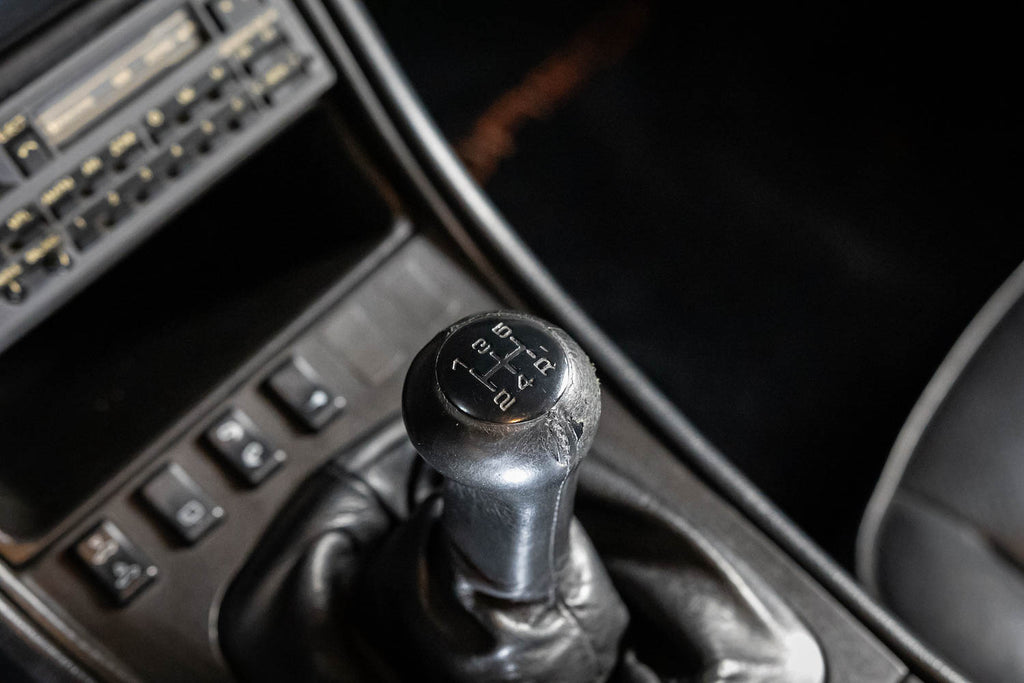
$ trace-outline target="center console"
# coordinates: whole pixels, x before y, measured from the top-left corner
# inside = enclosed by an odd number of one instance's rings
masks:
[[[22,666],[56,680],[273,680],[275,653],[293,646],[317,661],[323,642],[269,629],[255,638],[237,623],[260,624],[261,591],[291,596],[284,578],[310,550],[309,492],[350,480],[370,498],[392,502],[385,526],[400,531],[439,483],[411,449],[436,440],[434,418],[422,417],[411,444],[400,421],[405,377],[419,350],[459,318],[491,310],[527,307],[568,331],[595,363],[601,386],[578,394],[603,405],[596,433],[574,418],[560,435],[594,444],[580,470],[579,518],[632,617],[615,622],[627,656],[610,659],[603,676],[650,669],[664,676],[715,672],[724,681],[735,662],[761,662],[756,680],[857,681],[958,680],[954,674],[864,596],[695,434],[562,294],[459,167],[415,100],[360,4],[334,0],[156,0],[140,3],[101,1],[67,10],[7,51],[0,116],[0,548],[0,615],[0,654],[39,658]],[[526,603],[547,592],[562,560],[516,554],[547,531],[568,539],[571,515],[551,508],[575,474],[552,489],[532,488],[510,460],[488,473],[456,467],[439,455],[429,463],[445,477],[446,531],[492,598]],[[513,425],[555,410],[559,397],[534,405],[505,389],[484,406],[460,407],[481,420]],[[22,57],[88,19],[105,28],[50,63]],[[507,505],[479,509],[477,493],[451,492],[492,475],[508,485]],[[523,383],[551,388],[548,372],[569,359],[551,354]],[[656,550],[670,567],[653,582],[643,559]],[[443,388],[450,398],[490,379],[466,374],[468,384]],[[539,329],[522,346],[532,353],[552,342]],[[486,565],[499,545],[522,562]],[[522,513],[506,537],[494,537],[510,510]],[[391,600],[399,604],[416,583],[399,581]],[[502,344],[513,332],[487,327]],[[634,537],[622,528],[625,518],[638,523]],[[719,619],[742,627],[723,635]],[[437,356],[455,368],[464,357]],[[657,603],[678,607],[655,616]]]

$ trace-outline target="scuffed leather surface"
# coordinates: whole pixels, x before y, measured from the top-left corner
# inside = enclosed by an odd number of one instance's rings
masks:
[[[637,485],[607,462],[595,458],[582,474],[580,484],[587,495],[581,496],[576,513],[587,529],[631,613],[633,627],[626,644],[637,656],[623,659],[621,680],[697,680],[707,683],[751,681],[766,683],[816,683],[824,680],[824,661],[816,641],[779,597],[737,559],[716,548],[668,504]]]
[[[351,604],[352,589],[363,559],[409,509],[418,488],[416,457],[399,424],[390,425],[320,470],[304,483],[269,529],[225,596],[220,615],[220,642],[230,663],[242,681],[396,681],[389,669],[362,640],[365,615],[356,614]],[[363,477],[354,475],[351,470],[363,471]]]
[[[222,642],[242,681],[321,680],[361,680],[373,666],[357,643],[360,638],[359,623],[350,610],[350,587],[359,569],[361,554],[391,525],[387,514],[365,483],[349,475],[331,472],[310,482],[306,490],[268,535],[233,585],[225,601],[222,616]]]
[[[946,654],[975,681],[995,683],[1024,680],[1024,581],[1018,566],[1006,560],[977,529],[910,494],[901,494],[893,501],[880,531],[878,570],[883,601],[906,619],[940,651]]]
[[[1024,442],[1024,301],[1020,297],[1020,270],[1006,287],[1017,287],[1017,293],[1003,289],[996,297],[1017,296],[956,375],[947,378],[943,394],[906,455],[905,469],[869,543],[862,549],[863,579],[876,590],[878,597],[927,642],[973,679],[985,683],[1024,680]]]
[[[582,465],[576,524],[572,530],[569,574],[557,604],[512,606],[474,593],[457,576],[428,569],[460,566],[437,555],[449,547],[434,537],[441,500],[425,495],[429,472],[416,475],[411,446],[393,433],[380,458],[342,456],[305,484],[267,534],[225,597],[220,618],[221,645],[241,680],[254,682],[288,680],[329,681],[484,680],[594,681],[608,676],[616,683],[649,683],[664,681],[818,683],[824,680],[824,662],[817,644],[795,616],[748,568],[712,545],[666,503],[596,456]],[[606,645],[626,617],[614,595],[620,593],[629,611],[629,628],[618,647]],[[391,483],[380,490],[365,481]]]
[[[376,616],[366,624],[375,631],[375,642],[382,644],[407,680],[460,681],[561,681],[604,682],[617,662],[618,643],[628,618],[625,609],[580,524],[571,526],[567,561],[560,573],[554,602],[510,603],[473,590],[474,582],[459,567],[458,559],[446,556],[451,546],[443,541],[438,520],[443,502],[433,497],[389,538],[379,554],[370,560],[359,595],[365,596],[366,613]]]

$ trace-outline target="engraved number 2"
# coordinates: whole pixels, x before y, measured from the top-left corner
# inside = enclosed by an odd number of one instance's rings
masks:
[[[503,412],[506,411],[515,403],[516,399],[510,395],[508,391],[503,388],[496,396],[495,394],[493,401]]]

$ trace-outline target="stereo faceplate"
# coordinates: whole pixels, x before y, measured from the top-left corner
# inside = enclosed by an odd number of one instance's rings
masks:
[[[0,352],[147,237],[189,201],[305,109],[334,82],[335,73],[292,5],[278,0],[185,1],[155,0],[139,7],[0,106]]]

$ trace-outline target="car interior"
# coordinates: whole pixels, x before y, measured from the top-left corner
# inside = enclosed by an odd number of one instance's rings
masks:
[[[684,6],[650,0],[567,0],[563,3],[378,0],[0,0],[0,680],[17,682],[556,681],[570,682],[939,683],[1024,681],[1024,267],[1020,174],[1013,15],[994,12],[872,10],[829,3],[810,6]]]

